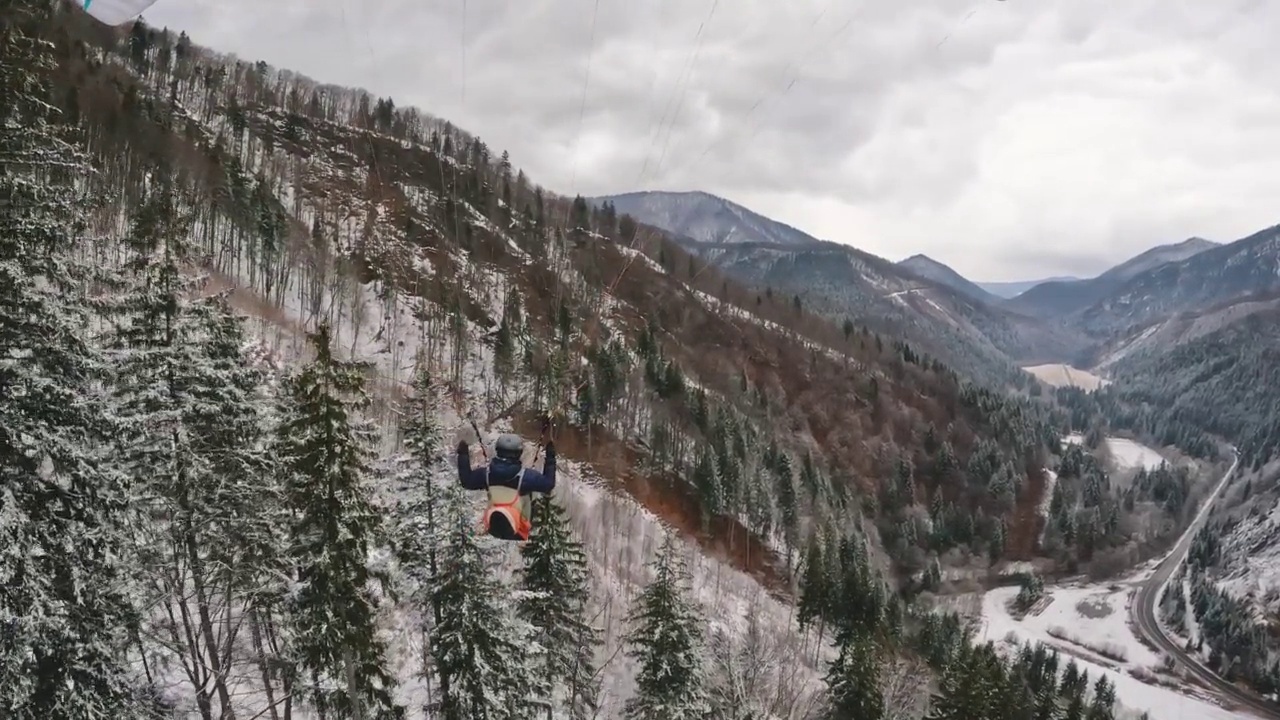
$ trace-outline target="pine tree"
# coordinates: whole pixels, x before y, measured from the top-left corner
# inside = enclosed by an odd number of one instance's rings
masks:
[[[448,542],[450,526],[446,514],[444,486],[450,485],[453,470],[448,465],[444,452],[442,432],[437,419],[437,410],[429,377],[424,370],[415,377],[413,392],[407,400],[406,415],[401,429],[404,452],[391,457],[390,462],[397,498],[392,514],[392,544],[407,587],[407,598],[422,616],[420,631],[425,643],[421,674],[430,678],[434,665],[427,640],[442,622],[442,609],[435,601],[436,582],[441,575],[441,550]],[[452,690],[447,675],[440,675],[442,705],[448,705]]]
[[[535,629],[535,638],[546,651],[544,669],[536,674],[543,686],[536,688],[541,695],[562,694],[573,718],[582,719],[592,717],[597,707],[596,699],[599,692],[599,682],[596,677],[594,655],[599,642],[599,632],[584,619],[588,595],[586,559],[581,542],[572,537],[564,510],[549,494],[536,500],[534,512],[537,522],[528,542],[520,548],[523,559],[522,588],[525,592],[517,608],[519,615]]]
[[[802,630],[814,621],[824,619],[831,602],[832,583],[827,564],[823,556],[818,536],[814,534],[810,538],[806,552],[800,583],[801,595],[797,610],[797,619]]]
[[[697,463],[693,473],[693,483],[699,497],[702,522],[704,532],[708,526],[711,517],[723,511],[723,495],[714,459],[710,451],[704,448],[699,454]]]
[[[430,641],[430,650],[443,686],[450,688],[439,706],[445,720],[499,720],[527,716],[527,702],[530,690],[525,679],[535,672],[523,664],[530,642],[508,618],[504,607],[509,591],[494,579],[486,568],[484,555],[474,531],[474,516],[457,484],[446,484],[443,491],[444,506],[448,538],[441,552],[440,575],[433,580],[432,604],[440,616]]]
[[[653,563],[654,578],[635,601],[629,619],[633,627],[626,637],[628,652],[640,665],[636,695],[626,702],[623,715],[630,720],[702,720],[710,710],[704,686],[701,652],[701,620],[695,608],[685,595],[686,570],[677,552],[675,536],[668,534]]]
[[[150,502],[138,508],[135,537],[140,539],[137,562],[146,605],[162,607],[169,622],[160,622],[154,631],[180,658],[201,709],[210,714],[215,692],[223,713],[230,712],[233,690],[228,681],[238,625],[225,632],[217,624],[218,608],[238,605],[240,593],[256,594],[260,578],[272,576],[278,548],[271,527],[278,524],[275,488],[265,483],[260,448],[261,420],[256,403],[258,376],[245,368],[239,326],[221,297],[198,298],[202,278],[186,276],[181,268],[189,258],[186,226],[176,205],[175,190],[165,172],[156,174],[135,216],[123,291],[112,309],[117,328],[110,338],[116,364],[112,383],[122,424],[117,438],[121,467],[137,478]]]
[[[111,430],[96,386],[103,369],[101,356],[85,341],[87,272],[74,261],[84,214],[72,182],[91,175],[89,164],[56,124],[48,86],[42,76],[53,64],[52,46],[34,33],[52,25],[52,2],[10,0],[0,24],[0,189],[0,413],[0,587],[0,716],[16,719],[146,717],[150,710],[134,690],[125,650],[127,628],[136,626],[136,614],[125,595],[118,559],[124,555],[130,488],[126,477],[113,468],[107,440]]]
[[[1108,681],[1105,675],[1100,675],[1095,684],[1093,697],[1087,715],[1088,720],[1114,720],[1114,710],[1115,694],[1114,685]]]
[[[826,716],[832,720],[843,720],[847,718],[857,718],[861,720],[879,720],[884,716],[885,708],[884,699],[879,686],[879,660],[875,645],[864,637],[845,632],[839,639],[839,653],[837,658],[829,664],[826,680],[829,695]]]
[[[301,675],[313,681],[307,692],[322,712],[329,708],[353,716],[352,701],[374,713],[391,712],[394,680],[384,663],[384,643],[376,635],[377,604],[370,585],[373,578],[367,563],[369,545],[379,532],[380,521],[367,484],[375,430],[356,416],[367,404],[361,364],[335,358],[327,324],[308,336],[317,354],[314,360],[289,379],[285,410],[275,449],[285,469],[286,502],[292,514],[290,553],[298,587],[286,606]]]
[[[939,691],[936,695],[927,720],[984,720],[1002,716],[1001,711],[1007,700],[1002,691],[1004,683],[1004,665],[990,643],[982,646],[965,648],[951,663],[944,674]]]

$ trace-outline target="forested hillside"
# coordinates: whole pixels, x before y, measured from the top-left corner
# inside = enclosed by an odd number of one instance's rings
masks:
[[[215,53],[141,23],[114,34],[64,3],[5,0],[0,38],[0,154],[0,449],[5,638],[0,653],[0,715],[18,718],[521,717],[546,710],[553,717],[922,717],[945,719],[1110,716],[1115,689],[1070,672],[1059,684],[1057,656],[1034,648],[1004,660],[950,616],[923,614],[911,604],[915,580],[954,547],[998,558],[1036,555],[1045,475],[1061,423],[1040,405],[980,389],[909,345],[749,291],[687,253],[662,232],[543,190],[477,137],[394,102]],[[477,535],[478,499],[464,495],[450,466],[458,439],[481,444],[503,427],[526,432],[534,465],[557,451],[562,487],[538,503],[534,539],[519,548]],[[1095,478],[1081,495],[1059,480],[1059,513],[1092,518],[1116,496]],[[1092,554],[1099,535],[1124,543],[1115,529],[1065,534],[1053,552]],[[551,436],[536,438],[540,416],[554,420]]]
[[[789,301],[841,325],[849,324],[910,342],[915,347],[938,358],[969,378],[997,389],[1028,389],[1033,378],[1018,369],[1014,363],[1061,356],[1079,349],[1070,334],[992,305],[955,288],[943,280],[842,243],[823,241],[724,199],[702,193],[671,193],[645,192],[595,199],[596,205],[633,210],[636,218],[674,234],[683,246],[726,274],[743,282],[764,298]]]
[[[1129,350],[1117,354],[1107,365],[1115,383],[1089,396],[1074,389],[1059,389],[1059,402],[1077,411],[1077,427],[1086,418],[1107,417],[1114,428],[1141,433],[1162,444],[1174,444],[1200,457],[1213,458],[1220,454],[1219,437],[1236,444],[1245,469],[1256,469],[1280,452],[1280,397],[1277,392],[1280,369],[1280,312],[1266,304],[1258,306],[1234,318],[1224,310],[1219,318],[1206,320],[1206,327],[1179,321],[1173,329],[1154,327],[1153,342],[1134,342]]]

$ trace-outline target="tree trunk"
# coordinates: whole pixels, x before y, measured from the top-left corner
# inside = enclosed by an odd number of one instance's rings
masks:
[[[271,720],[280,720],[276,705],[274,684],[264,650],[260,620],[257,608],[250,610],[250,625],[252,646],[261,675],[265,693],[267,698]]]

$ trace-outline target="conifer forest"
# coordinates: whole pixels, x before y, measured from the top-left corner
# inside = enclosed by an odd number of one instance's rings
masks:
[[[1234,529],[1248,523],[1280,445],[1275,346],[1261,320],[1187,344],[1177,354],[1127,357],[1115,365],[1116,385],[1095,391],[1048,387],[983,347],[954,354],[984,358],[980,377],[883,319],[784,289],[785,282],[736,273],[679,236],[616,207],[542,187],[503,150],[424,110],[199,45],[199,39],[137,21],[112,29],[66,1],[0,0],[0,719],[373,720],[377,719],[510,720],[1107,720],[1136,717],[1089,651],[989,634],[955,597],[1003,587],[1011,617],[1035,617],[1062,578],[1110,581],[1172,549],[1239,452],[1241,478],[1222,491],[1236,514],[1211,518],[1158,602],[1162,623],[1194,634],[1212,670],[1264,694],[1280,691],[1280,647],[1248,604],[1216,584]],[[499,432],[523,436],[525,465],[542,470],[555,443],[557,489],[534,497],[528,542],[498,541],[479,526],[486,498],[459,485],[457,446],[487,463]],[[1124,436],[1179,460],[1118,471],[1112,438]],[[1216,359],[1224,341],[1248,346],[1229,365]]]

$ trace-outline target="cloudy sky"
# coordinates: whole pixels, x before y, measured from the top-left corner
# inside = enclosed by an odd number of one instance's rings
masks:
[[[827,239],[847,243],[895,260],[921,251],[978,280],[1019,280],[1058,274],[1091,275],[1148,247],[1196,235],[1228,242],[1280,221],[1280,62],[1272,47],[1280,27],[1280,6],[1259,0],[498,0],[161,0],[145,14],[150,23],[185,30],[200,44],[302,72],[320,81],[362,87],[453,121],[502,150],[539,183],[565,194],[598,195],[639,189],[706,190]]]

